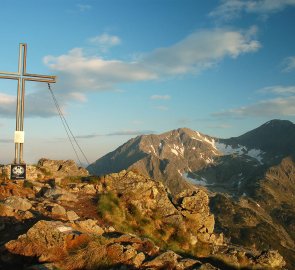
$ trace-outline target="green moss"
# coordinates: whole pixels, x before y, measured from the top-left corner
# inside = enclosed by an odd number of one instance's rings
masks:
[[[26,180],[23,182],[23,188],[27,188],[32,189],[33,187],[33,185],[30,181]]]
[[[103,194],[100,195],[98,199],[97,210],[99,215],[103,218],[105,218],[107,215],[114,216],[115,214],[119,214],[119,216],[122,216],[121,210],[119,207],[119,199],[114,193],[110,192]]]

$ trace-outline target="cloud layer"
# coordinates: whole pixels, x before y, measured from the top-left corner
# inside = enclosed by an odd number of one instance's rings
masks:
[[[122,131],[116,131],[111,133],[105,134],[91,134],[76,136],[76,138],[81,139],[90,139],[99,137],[104,136],[136,136],[148,134],[152,134],[156,132],[155,131],[147,130],[124,130]]]
[[[228,21],[236,18],[240,17],[242,13],[251,13],[264,15],[266,16],[270,14],[278,12],[284,9],[289,6],[295,6],[295,0],[222,0],[220,5],[214,10],[209,14],[209,16]]]
[[[295,116],[295,86],[271,86],[258,90],[258,92],[268,94],[272,94],[276,96],[276,97],[259,101],[256,103],[245,106],[238,108],[231,109],[220,112],[213,113],[212,116],[217,117],[224,118],[232,117],[230,118],[259,117],[267,117],[269,118],[281,116]]]
[[[118,45],[121,44],[121,40],[118,36],[110,35],[106,33],[101,34],[103,35],[99,35],[95,37],[90,38],[89,41],[90,43],[95,45],[99,47],[102,52],[107,52],[110,48]]]
[[[286,72],[290,72],[294,70],[295,70],[295,56],[291,56],[286,58],[285,58],[283,62],[283,67],[284,65],[283,71]]]
[[[171,96],[169,95],[152,95],[150,98],[150,99],[155,100],[167,100],[171,99]]]
[[[25,100],[25,112],[26,116],[33,117],[48,117],[57,115],[57,111],[52,100],[50,100],[49,93],[43,91],[39,91],[32,93],[26,95]],[[16,96],[7,95],[7,94],[0,93],[0,115],[9,118],[15,118],[16,110]],[[65,103],[62,99],[62,103],[65,104]]]
[[[145,54],[136,60],[124,61],[116,59],[105,59],[96,55],[87,55],[83,48],[74,48],[67,53],[59,56],[45,56],[43,60],[44,64],[51,69],[52,73],[57,75],[58,79],[57,83],[54,87],[54,92],[59,102],[61,107],[65,108],[69,102],[83,102],[87,101],[86,94],[92,91],[116,91],[121,83],[131,83],[154,80],[163,78],[189,74],[194,74],[214,66],[227,57],[231,58],[235,58],[243,54],[254,52],[260,49],[260,43],[255,38],[256,29],[252,28],[246,31],[221,28],[215,29],[203,30],[194,32],[179,42],[168,47],[155,49],[154,51]],[[36,91],[33,93],[26,95],[26,116],[31,116],[50,117],[57,114],[52,102],[48,102],[48,93],[43,91]],[[15,97],[3,94],[0,94],[0,115],[13,118],[15,110]],[[92,39],[92,42],[107,48],[111,46],[119,45],[121,41],[120,37],[103,34]],[[169,99],[169,95],[165,96],[156,95],[151,99]],[[162,106],[157,109],[164,110],[168,108]]]
[[[219,29],[196,31],[176,44],[169,47],[157,49],[144,55],[135,61],[107,60],[101,57],[85,55],[83,48],[74,48],[66,54],[59,56],[48,56],[44,57],[44,62],[53,72],[58,74],[59,78],[58,84],[62,91],[69,92],[73,91],[78,92],[114,90],[119,83],[154,80],[168,76],[173,76],[191,73],[195,73],[213,66],[224,58],[227,57],[235,58],[242,54],[257,51],[260,47],[260,43],[254,39],[255,32],[252,28],[246,31],[242,31],[226,29]]]

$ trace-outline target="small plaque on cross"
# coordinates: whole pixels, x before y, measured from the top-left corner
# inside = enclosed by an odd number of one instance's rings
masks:
[[[24,131],[15,131],[14,136],[14,143],[24,143]]]

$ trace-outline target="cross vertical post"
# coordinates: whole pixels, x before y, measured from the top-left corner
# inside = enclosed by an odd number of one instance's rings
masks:
[[[17,93],[16,116],[16,128],[14,141],[15,143],[15,151],[14,164],[24,164],[23,156],[24,134],[24,117],[25,95],[25,82],[28,81],[44,82],[49,83],[56,83],[56,76],[32,74],[26,72],[27,43],[20,43],[19,48],[18,72],[8,72],[0,71],[0,79],[10,79],[18,81],[17,86]]]

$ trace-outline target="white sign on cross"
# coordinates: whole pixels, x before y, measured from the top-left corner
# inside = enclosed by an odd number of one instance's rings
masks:
[[[27,81],[33,81],[49,83],[56,83],[56,76],[44,75],[34,74],[30,74],[26,72],[26,64],[27,48],[27,44],[21,43],[19,47],[19,53],[18,72],[6,72],[0,71],[0,79],[10,79],[18,81],[17,92],[16,118],[15,145],[15,153],[14,164],[20,164],[24,163],[23,156],[24,133],[23,129],[24,125],[24,111],[25,83]]]

